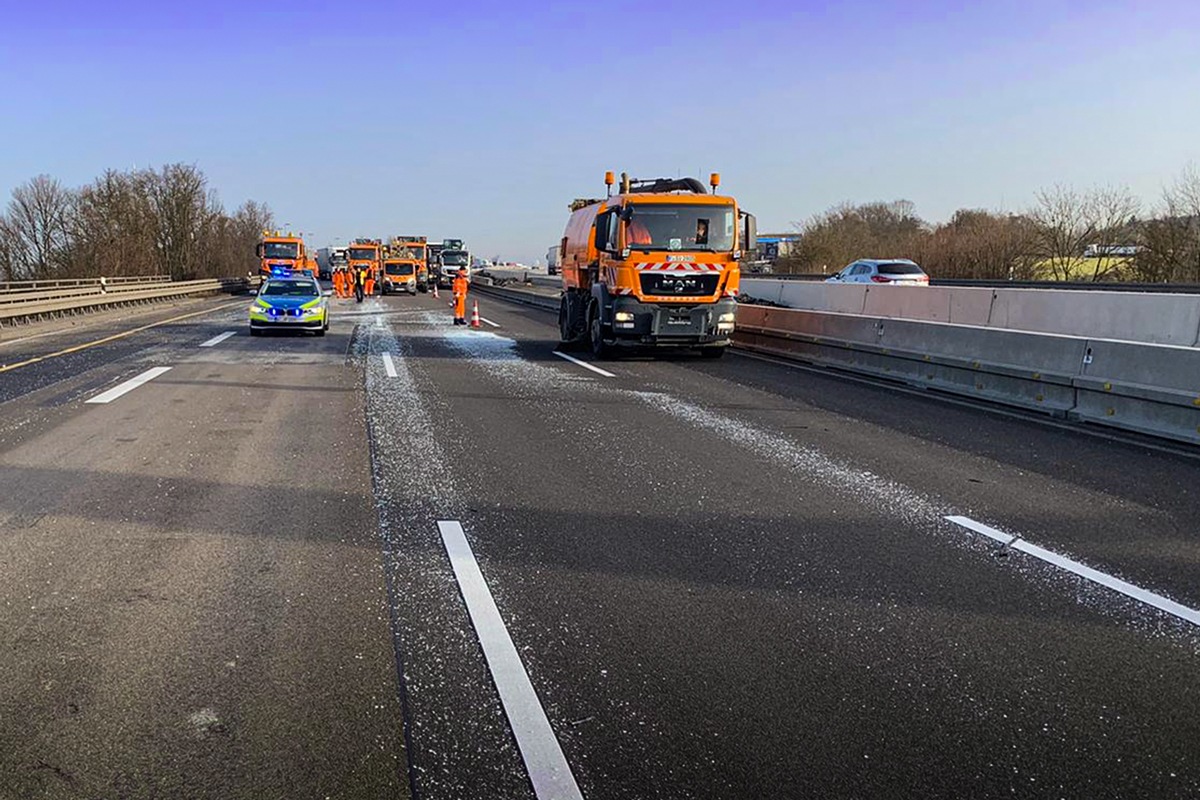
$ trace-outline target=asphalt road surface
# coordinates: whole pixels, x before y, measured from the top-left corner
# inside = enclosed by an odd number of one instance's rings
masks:
[[[555,316],[481,296],[482,330],[452,327],[446,300],[423,295],[336,303],[329,336],[246,336],[243,300],[218,300],[117,323],[1,345],[0,378],[0,798],[385,798],[1200,797],[1200,461],[737,354],[713,362],[686,355],[593,363],[581,353],[558,354]],[[155,326],[89,347],[87,343],[155,322]]]

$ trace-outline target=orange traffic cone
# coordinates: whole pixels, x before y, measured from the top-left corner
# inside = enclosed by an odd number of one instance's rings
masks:
[[[470,327],[475,328],[481,328],[481,322],[478,305],[478,301],[474,301],[472,315],[470,323]]]

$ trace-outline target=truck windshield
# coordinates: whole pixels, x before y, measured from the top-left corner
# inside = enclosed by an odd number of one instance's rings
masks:
[[[349,259],[354,260],[374,260],[376,257],[376,250],[369,248],[351,248],[349,251]]]
[[[418,260],[422,259],[424,255],[423,250],[419,248],[403,248],[398,251],[397,258]]]
[[[298,244],[286,242],[265,242],[263,250],[264,257],[270,259],[295,259],[298,255]]]
[[[462,266],[464,267],[468,265],[468,254],[448,251],[442,251],[441,256],[442,264],[446,266]]]
[[[732,205],[641,204],[628,207],[630,217],[626,225],[626,243],[632,249],[647,251],[653,250],[726,252],[733,250],[735,223],[735,213]]]

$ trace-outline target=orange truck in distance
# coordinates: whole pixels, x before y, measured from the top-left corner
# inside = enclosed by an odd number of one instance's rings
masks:
[[[395,236],[383,249],[383,267],[384,271],[382,289],[384,294],[399,291],[405,291],[414,295],[419,291],[425,291],[427,286],[426,245],[428,240],[423,236]]]
[[[361,269],[366,269],[370,278],[377,288],[380,284],[382,265],[381,254],[382,244],[380,239],[358,238],[347,246],[347,258],[351,271],[356,274]]]
[[[595,356],[604,358],[625,347],[697,348],[706,357],[720,357],[730,343],[734,332],[742,255],[756,248],[756,219],[739,209],[734,198],[715,194],[721,178],[716,172],[710,176],[711,194],[697,178],[633,180],[622,173],[619,193],[612,195],[613,172],[605,175],[609,196],[604,199],[579,199],[570,204],[571,214],[558,252],[563,286],[559,316],[560,336],[564,343],[586,342]]]
[[[297,236],[289,231],[285,237],[280,230],[272,232],[263,230],[263,237],[257,247],[257,255],[260,260],[260,276],[267,277],[276,272],[285,271],[307,271],[317,278],[318,268],[314,255],[308,252],[301,236]]]

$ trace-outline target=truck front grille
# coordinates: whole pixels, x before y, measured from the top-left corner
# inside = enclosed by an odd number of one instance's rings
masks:
[[[702,296],[715,294],[721,275],[716,273],[697,273],[643,272],[640,276],[641,294],[660,296]]]

